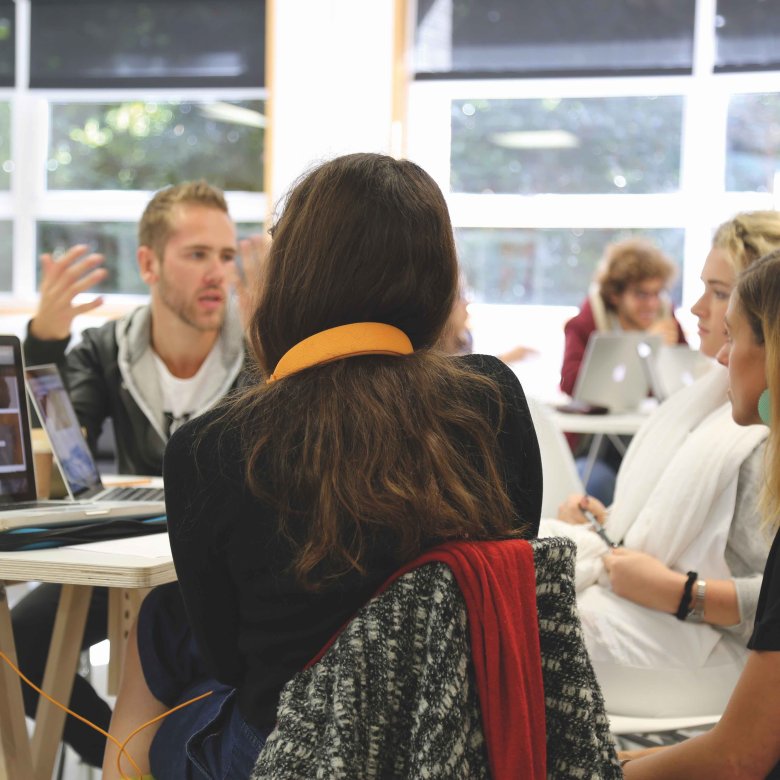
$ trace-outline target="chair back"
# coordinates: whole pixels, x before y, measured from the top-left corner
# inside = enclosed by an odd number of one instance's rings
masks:
[[[527,398],[529,408],[536,432],[541,454],[543,480],[542,517],[556,518],[558,514],[558,507],[571,493],[584,493],[585,489],[578,473],[570,447],[564,435],[555,423],[548,409],[541,403],[531,398]]]
[[[304,777],[352,778],[445,777],[481,780],[490,777],[471,658],[467,617],[464,600],[448,566],[433,562],[408,572],[365,606],[348,625],[318,663],[296,675],[282,690],[276,727],[259,757],[251,780],[291,780]],[[574,590],[575,545],[567,539],[552,538],[531,541],[536,573],[536,594],[545,699],[548,778],[579,777],[619,778],[623,776],[617,761],[601,694],[588,658],[576,610]]]

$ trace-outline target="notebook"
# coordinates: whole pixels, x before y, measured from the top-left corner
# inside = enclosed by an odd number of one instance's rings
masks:
[[[34,467],[21,344],[16,336],[0,335],[0,531],[89,520],[111,519],[123,516],[155,516],[160,514],[159,504],[149,505],[143,504],[65,500],[36,501]]]
[[[712,362],[700,352],[685,345],[662,345],[655,353],[639,344],[639,354],[652,395],[662,402],[675,392],[693,383],[712,366]]]
[[[644,344],[651,354],[657,352],[662,342],[661,337],[638,331],[605,333],[594,332],[590,335],[573,394],[574,401],[606,407],[612,412],[634,412],[648,395],[650,388],[638,351],[639,344]]]
[[[49,439],[54,458],[62,474],[70,498],[81,500],[123,502],[144,502],[149,510],[164,513],[164,492],[162,488],[137,487],[104,487],[98,468],[83,434],[76,414],[58,368],[53,364],[28,367],[25,372],[30,398]]]

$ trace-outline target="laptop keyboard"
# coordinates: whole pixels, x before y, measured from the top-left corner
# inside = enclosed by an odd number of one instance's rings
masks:
[[[118,487],[108,489],[100,495],[100,501],[107,500],[113,501],[118,500],[147,501],[164,501],[164,488]]]

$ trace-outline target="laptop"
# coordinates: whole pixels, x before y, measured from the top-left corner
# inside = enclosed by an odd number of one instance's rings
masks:
[[[0,335],[0,531],[82,521],[96,521],[121,517],[153,517],[161,514],[158,504],[143,504],[84,501],[75,501],[71,499],[42,501],[36,500],[34,465],[21,345],[17,336]]]
[[[638,351],[652,395],[662,402],[679,390],[692,384],[712,366],[711,360],[697,350],[692,349],[686,345],[663,345],[653,353],[645,345],[639,344]]]
[[[637,331],[636,332],[592,333],[587,345],[573,394],[574,401],[608,408],[610,412],[634,412],[647,397],[650,389],[647,377],[638,353],[638,346],[642,343],[651,354],[655,354],[661,346],[662,340],[660,336]]]
[[[164,492],[163,488],[141,487],[104,487],[98,468],[83,434],[76,414],[58,368],[53,364],[26,367],[25,374],[30,398],[49,439],[54,458],[61,472],[68,494],[72,499],[102,502],[107,500],[115,503],[133,502],[137,507],[137,502],[143,502],[147,510],[161,514],[165,513]]]

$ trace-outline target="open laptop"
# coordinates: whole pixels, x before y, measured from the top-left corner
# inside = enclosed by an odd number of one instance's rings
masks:
[[[55,364],[26,367],[25,374],[30,398],[49,439],[54,458],[61,472],[69,496],[74,499],[95,501],[130,502],[137,506],[142,501],[147,509],[161,514],[165,512],[163,488],[135,487],[105,487],[102,482],[97,465],[83,435],[74,409],[59,371]]]
[[[711,367],[711,361],[700,352],[683,344],[675,345],[663,345],[654,352],[641,343],[638,346],[638,351],[652,395],[662,402],[671,395],[684,387],[691,385]]]
[[[21,344],[16,336],[0,335],[0,531],[54,524],[127,517],[151,517],[161,514],[159,504],[76,501],[71,499],[42,501],[36,500],[35,477]]]
[[[643,343],[652,355],[657,352],[662,342],[661,336],[637,332],[592,333],[587,345],[573,394],[574,401],[608,408],[610,412],[634,412],[648,395],[650,389],[647,377],[638,353],[638,346]]]

